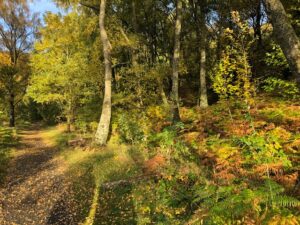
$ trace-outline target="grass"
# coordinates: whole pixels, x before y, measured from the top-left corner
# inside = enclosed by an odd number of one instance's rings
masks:
[[[9,128],[0,127],[0,184],[2,183],[5,177],[9,161],[13,148],[18,144],[17,133],[15,129]]]
[[[135,224],[134,215],[134,207],[132,199],[130,198],[132,189],[130,186],[123,186],[106,190],[104,190],[102,184],[120,180],[125,180],[140,174],[140,170],[132,156],[132,151],[125,145],[120,145],[117,140],[112,139],[105,148],[89,148],[89,151],[82,148],[70,147],[67,144],[68,140],[76,138],[76,134],[71,134],[65,133],[65,127],[61,125],[60,126],[47,128],[40,133],[44,140],[48,140],[48,144],[61,149],[59,157],[63,159],[67,168],[67,173],[68,181],[71,185],[70,196],[76,203],[76,210],[77,218],[76,220],[84,224],[107,224],[107,220],[114,224]]]

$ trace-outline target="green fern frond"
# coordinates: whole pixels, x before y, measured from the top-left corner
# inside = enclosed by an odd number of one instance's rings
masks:
[[[280,196],[275,196],[272,202],[272,204],[282,207],[296,207],[300,206],[300,201],[298,199],[288,196],[282,195],[278,195]]]

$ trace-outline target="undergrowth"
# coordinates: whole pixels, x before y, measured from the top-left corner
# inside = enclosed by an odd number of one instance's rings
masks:
[[[206,110],[184,108],[181,113],[183,122],[173,125],[160,112],[159,108],[152,108],[138,115],[134,112],[122,115],[114,120],[111,139],[106,147],[100,149],[96,147],[71,147],[67,145],[68,140],[81,137],[80,133],[66,134],[56,130],[48,130],[46,136],[56,137],[56,143],[62,150],[61,155],[67,164],[69,177],[72,184],[71,194],[76,201],[78,221],[84,224],[224,224],[300,224],[299,206],[299,160],[300,132],[297,126],[288,126],[290,119],[295,124],[300,123],[299,106],[294,103],[287,105],[274,99],[258,99],[258,105],[247,112],[240,104],[230,105],[234,121],[228,120],[227,104],[219,103]],[[157,120],[155,124],[148,123],[150,119]],[[191,123],[190,116],[195,121]]]

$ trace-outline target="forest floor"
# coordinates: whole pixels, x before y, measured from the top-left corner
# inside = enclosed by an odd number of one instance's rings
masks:
[[[33,129],[20,131],[20,144],[14,149],[13,158],[10,162],[5,182],[3,186],[0,190],[0,224],[56,224],[72,224],[72,216],[66,208],[70,206],[70,202],[66,203],[67,199],[64,197],[68,191],[69,185],[66,181],[65,175],[66,167],[58,155],[58,148],[45,137],[43,132],[38,126]],[[62,219],[61,223],[57,222]]]
[[[271,167],[271,177],[275,187],[285,191],[281,196],[299,197],[298,183],[300,139],[300,103],[287,102],[275,99],[260,99],[252,111],[250,120],[239,105],[233,107],[232,113],[234,120],[229,119],[225,104],[217,104],[204,111],[192,108],[182,108],[183,127],[175,134],[169,127],[163,128],[166,122],[158,117],[152,128],[155,132],[148,137],[148,143],[130,144],[122,142],[117,132],[112,135],[106,147],[100,148],[90,145],[89,141],[83,145],[72,145],[70,141],[85,139],[90,140],[92,133],[66,133],[65,125],[46,127],[36,125],[20,129],[0,128],[0,225],[75,225],[154,224],[185,224],[183,221],[193,221],[187,224],[197,224],[205,215],[200,207],[196,212],[189,208],[192,199],[198,196],[197,191],[211,187],[213,191],[228,187],[228,197],[216,203],[214,197],[208,197],[207,204],[213,199],[212,211],[225,213],[248,206],[252,200],[255,205],[257,198],[239,202],[233,205],[230,201],[245,190],[258,195],[261,189],[266,196],[270,186],[265,186],[266,176],[264,163],[254,162],[245,166],[246,157],[259,157],[264,161],[265,155],[256,155],[255,148],[263,148],[262,152],[279,151],[281,155],[277,156],[267,165]],[[297,209],[286,215],[283,219],[300,218]],[[247,151],[236,142],[241,141],[249,143],[251,151]],[[282,159],[291,163],[287,169],[283,170]],[[270,218],[277,219],[276,214],[270,214]],[[169,160],[171,154],[176,161]],[[153,176],[158,170],[160,176]],[[292,224],[283,222],[279,224]],[[259,224],[254,222],[249,224]]]
[[[11,156],[6,170],[4,182],[0,187],[0,225],[46,225],[55,224],[59,225],[90,224],[121,224],[135,224],[132,201],[128,198],[130,191],[130,187],[124,187],[113,189],[107,188],[103,191],[100,186],[106,182],[126,179],[133,175],[132,170],[135,170],[135,164],[128,154],[126,149],[112,144],[100,151],[85,151],[81,148],[71,148],[67,146],[67,140],[73,137],[64,132],[64,126],[46,127],[35,126],[28,129],[18,130],[18,143],[11,152]]]

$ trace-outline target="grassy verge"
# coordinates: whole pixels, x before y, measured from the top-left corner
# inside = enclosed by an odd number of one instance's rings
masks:
[[[67,172],[66,176],[71,186],[67,197],[74,203],[72,210],[78,223],[89,224],[135,224],[135,217],[133,201],[131,195],[132,191],[132,187],[128,185],[110,188],[104,190],[102,185],[119,180],[126,180],[139,175],[141,173],[139,168],[132,157],[132,153],[126,145],[120,145],[116,140],[111,140],[105,148],[94,148],[90,147],[88,151],[83,148],[67,146],[68,141],[76,138],[76,133],[69,134],[65,132],[64,126],[45,128],[41,133],[44,140],[54,147],[60,148],[60,156],[67,167]]]
[[[11,157],[11,153],[13,148],[18,144],[17,133],[15,129],[9,128],[0,127],[0,185],[4,180],[7,169],[10,157]]]

